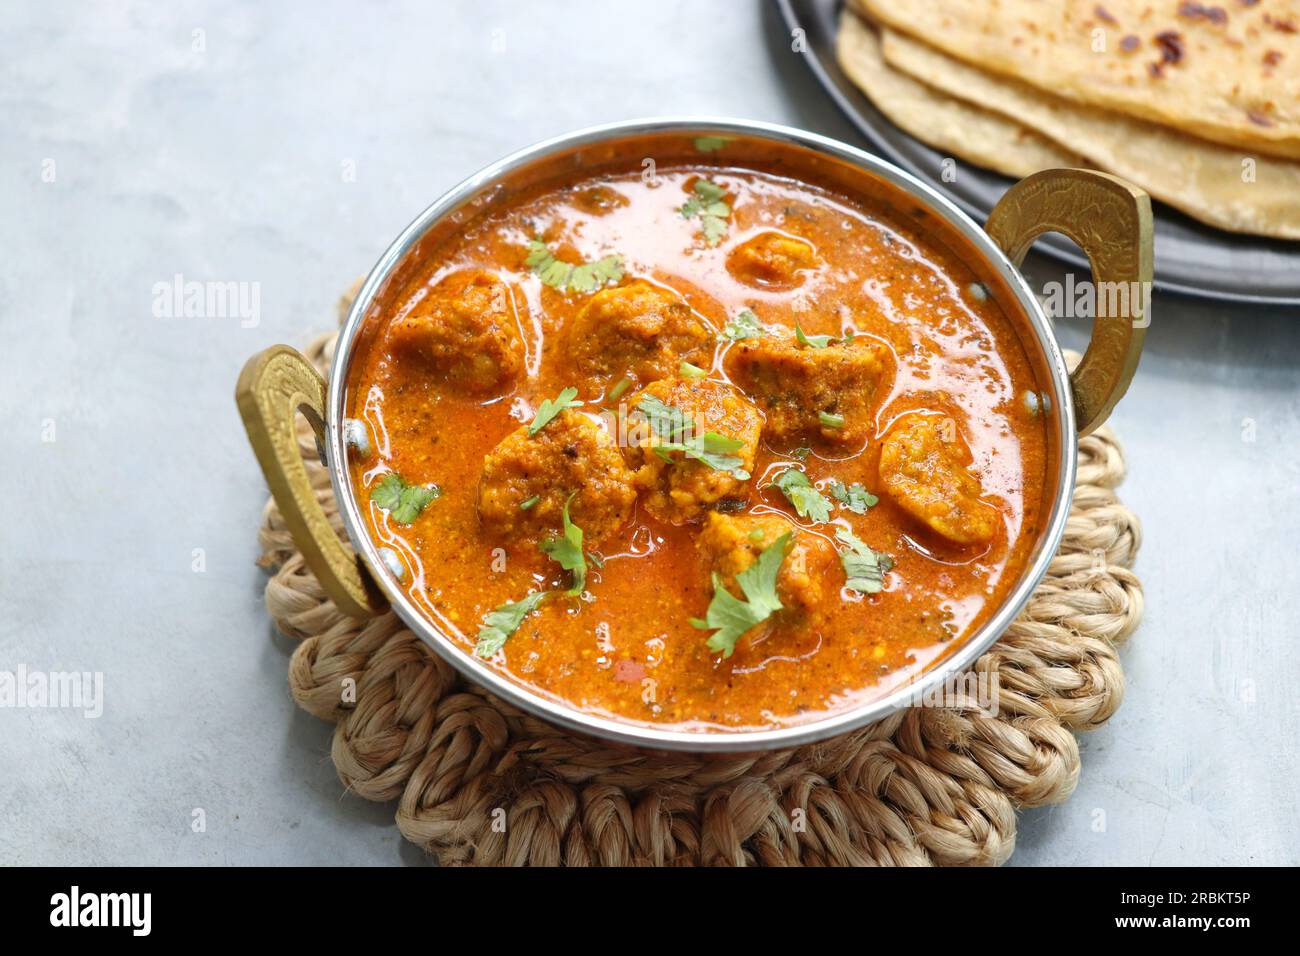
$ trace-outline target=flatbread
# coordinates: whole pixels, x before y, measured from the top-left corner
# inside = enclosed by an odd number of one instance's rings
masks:
[[[1076,149],[1093,165],[1134,182],[1159,199],[1211,225],[1229,230],[1300,240],[1300,162],[1248,155],[1245,151],[1188,136],[1162,126],[1066,101],[1018,82],[981,71],[901,33],[885,28],[881,34],[881,47],[886,63],[939,91],[1023,122],[1063,148]]]
[[[1218,142],[1283,157],[1300,158],[1300,0],[1263,0],[1247,5],[1237,0],[1206,4],[1176,0],[906,0],[851,0],[851,5],[861,13],[984,70],[1007,76],[1076,102],[1139,117]]]
[[[875,31],[846,9],[842,14],[836,44],[837,58],[844,72],[892,122],[935,148],[1018,179],[1046,168],[1081,165],[1080,158],[1023,126],[997,114],[973,107],[934,90],[886,66]]]

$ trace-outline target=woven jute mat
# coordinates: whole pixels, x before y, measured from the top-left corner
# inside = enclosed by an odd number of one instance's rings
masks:
[[[283,633],[300,641],[288,666],[291,695],[301,708],[336,725],[331,756],[344,787],[371,801],[398,801],[396,823],[402,834],[447,865],[987,865],[1005,862],[1014,850],[1017,809],[1064,801],[1078,782],[1080,759],[1075,733],[1099,727],[1119,708],[1125,683],[1115,648],[1136,629],[1143,607],[1141,584],[1131,570],[1141,540],[1138,519],[1114,494],[1125,473],[1119,441],[1105,428],[1080,442],[1076,491],[1061,550],[1022,614],[973,668],[1000,688],[995,717],[975,700],[948,708],[909,708],[866,728],[816,745],[754,754],[709,756],[644,752],[579,735],[542,722],[467,682],[390,612],[364,622],[341,615],[306,567],[273,501],[267,503],[258,536],[262,566],[274,571],[264,594],[270,615]],[[342,536],[327,471],[316,460],[314,440],[304,426],[300,442],[318,498]],[[324,375],[335,347],[336,333],[312,342],[307,354]]]

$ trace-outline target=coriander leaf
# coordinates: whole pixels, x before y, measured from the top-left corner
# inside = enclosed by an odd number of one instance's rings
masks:
[[[569,286],[581,292],[591,292],[611,282],[616,282],[622,279],[624,272],[621,256],[611,254],[593,263],[576,266],[570,275]]]
[[[537,238],[529,242],[529,254],[524,261],[541,279],[545,283],[563,291],[568,283],[573,267],[556,259],[541,239]]]
[[[395,520],[402,524],[411,524],[427,505],[441,495],[441,489],[436,486],[408,486],[402,493],[398,508],[391,512]]]
[[[829,335],[820,335],[808,336],[802,329],[799,323],[796,320],[795,327],[796,338],[799,344],[804,346],[819,349],[826,348],[835,338]]]
[[[636,409],[645,416],[654,435],[665,441],[675,442],[685,437],[689,437],[694,430],[695,424],[686,414],[676,407],[668,405],[653,395],[646,394],[637,402]]]
[[[399,506],[401,492],[405,486],[403,479],[395,472],[387,472],[371,490],[370,499],[382,509],[391,512]]]
[[[563,534],[541,543],[539,547],[550,558],[560,564],[563,569],[572,572],[572,584],[567,593],[571,595],[581,594],[585,587],[587,567],[582,547],[583,535],[581,528],[571,522],[568,509],[576,492],[567,499],[562,512]]]
[[[846,575],[846,587],[859,593],[870,594],[878,593],[882,590],[884,576],[893,567],[893,560],[886,554],[874,551],[849,530],[842,528],[836,530],[836,538],[850,549],[840,554],[840,559]]]
[[[525,617],[536,609],[549,592],[537,590],[519,601],[503,604],[486,615],[479,631],[474,653],[481,658],[490,658],[500,651],[506,642],[517,630]]]
[[[665,461],[672,463],[671,452],[681,452],[686,459],[697,460],[703,463],[713,470],[729,472],[737,479],[743,481],[750,477],[750,473],[743,468],[743,459],[731,453],[743,447],[743,441],[708,431],[697,440],[688,443],[668,442],[661,442],[655,445],[653,449],[656,454]]]
[[[715,152],[721,149],[731,141],[729,137],[710,135],[695,137],[693,142],[695,149],[701,152]]]
[[[528,242],[529,252],[524,262],[530,269],[539,270],[555,260],[542,238],[534,238]]]
[[[749,479],[749,473],[743,469],[743,459],[733,453],[744,447],[744,442],[738,439],[712,432],[706,432],[698,441],[684,445],[679,449],[688,458],[699,460],[714,470],[731,472],[735,478],[743,481]]]
[[[691,624],[697,628],[715,630],[708,640],[708,647],[715,652],[721,652],[724,658],[731,656],[740,637],[783,607],[776,590],[776,580],[781,566],[792,545],[792,532],[786,532],[764,550],[750,567],[736,575],[736,581],[745,597],[743,601],[726,590],[718,573],[713,575],[714,594],[704,619],[692,619]]]
[[[856,483],[847,486],[837,479],[830,484],[828,489],[832,497],[851,511],[857,514],[865,514],[869,508],[874,507],[879,501],[878,497],[867,491],[863,485]]]
[[[398,524],[409,525],[415,520],[426,506],[441,495],[441,489],[435,485],[410,485],[395,472],[387,472],[370,492],[370,499],[382,509],[389,513]]]
[[[540,495],[533,495],[521,502],[518,506],[520,510],[527,511],[536,505],[540,499]]]
[[[720,335],[725,339],[733,342],[745,339],[758,338],[764,334],[763,326],[753,311],[746,308],[729,321],[723,329]]]
[[[800,517],[809,518],[815,522],[825,522],[830,520],[830,503],[810,482],[803,472],[793,468],[789,468],[780,474],[773,482],[786,496]]]
[[[680,362],[678,371],[680,376],[687,379],[697,381],[707,378],[709,372],[684,360]]]
[[[728,219],[731,213],[731,206],[723,201],[726,194],[725,188],[704,178],[695,180],[692,188],[694,193],[679,209],[680,214],[687,219],[698,217],[701,223],[701,233],[707,245],[715,247],[726,233]]]
[[[697,628],[715,630],[706,643],[710,650],[722,653],[724,658],[731,656],[740,637],[769,616],[757,607],[737,598],[724,588],[719,577],[715,572],[713,579],[714,593],[704,619],[692,619],[690,623]]]
[[[724,199],[726,194],[725,188],[709,180],[701,178],[695,181],[693,189],[699,199],[705,203],[715,203]]]
[[[631,379],[627,377],[623,377],[610,391],[607,396],[609,401],[615,401],[619,398],[630,388],[633,383]]]
[[[583,406],[583,401],[576,400],[577,388],[569,387],[562,390],[556,399],[548,399],[541,402],[533,420],[527,429],[530,437],[535,435],[561,412],[567,409]]]
[[[726,234],[727,224],[724,218],[710,214],[706,214],[701,219],[701,231],[707,246],[716,246]]]
[[[539,237],[529,241],[529,252],[525,260],[526,265],[534,271],[544,283],[562,292],[571,288],[580,292],[591,292],[611,282],[618,282],[623,278],[624,268],[621,255],[609,255],[595,262],[574,265],[558,260]]]
[[[826,428],[837,429],[843,428],[845,424],[845,420],[842,415],[834,414],[819,410],[818,414],[820,423]]]
[[[738,480],[746,480],[751,476],[743,467],[743,459],[734,453],[744,447],[743,441],[714,432],[697,433],[696,423],[680,409],[666,404],[652,395],[644,395],[635,408],[645,416],[657,441],[652,450],[666,461],[672,461],[671,452],[678,452],[688,459],[698,460],[714,470],[731,472]]]

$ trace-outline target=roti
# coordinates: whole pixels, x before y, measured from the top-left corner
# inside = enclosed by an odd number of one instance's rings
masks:
[[[1084,105],[1109,109],[1232,146],[1283,157],[1300,158],[1300,0],[1217,5],[1171,0],[1016,0],[850,0],[857,11],[973,65]]]
[[[961,99],[1023,122],[1062,147],[1077,149],[1091,164],[1131,180],[1165,202],[1206,223],[1229,230],[1300,240],[1300,163],[1263,156],[1255,157],[1240,149],[1201,140],[1158,125],[1061,99],[1019,82],[986,73],[899,32],[885,28],[880,39],[885,62],[944,94]]]
[[[1019,179],[1046,168],[1082,165],[1081,158],[1021,124],[998,114],[970,105],[935,90],[886,65],[876,31],[848,10],[842,12],[836,47],[837,59],[847,75],[891,122],[935,148],[976,164]]]

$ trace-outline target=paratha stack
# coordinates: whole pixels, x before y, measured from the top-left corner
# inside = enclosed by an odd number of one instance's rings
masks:
[[[934,147],[1016,178],[1048,167],[1085,165],[1112,172],[1145,188],[1153,196],[1202,221],[1227,230],[1300,240],[1300,0],[1219,0],[1219,5],[1177,0],[907,0],[851,0],[842,18],[837,50],[843,70],[891,121]]]

